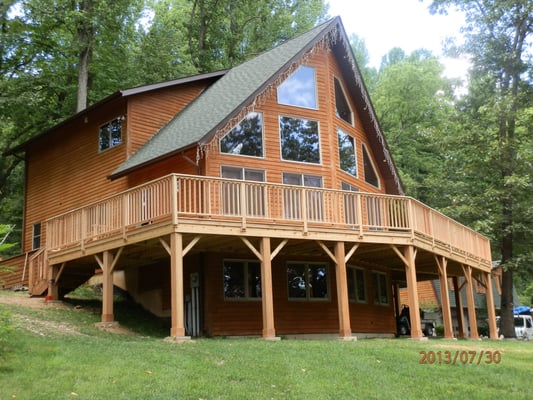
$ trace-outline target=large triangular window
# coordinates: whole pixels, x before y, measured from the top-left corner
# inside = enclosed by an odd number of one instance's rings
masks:
[[[317,98],[315,72],[314,68],[307,66],[301,66],[282,83],[278,87],[277,91],[278,99],[278,103],[286,105],[313,109],[317,109]]]
[[[369,154],[365,145],[363,144],[362,148],[363,158],[364,173],[365,177],[364,177],[366,182],[378,188],[380,187],[379,180],[378,176],[371,158]]]
[[[335,100],[336,111],[336,115],[343,120],[353,126],[353,114],[347,99],[341,83],[337,78],[334,78]]]
[[[263,119],[261,113],[251,112],[236,126],[228,132],[225,136],[220,139],[220,149],[221,153],[259,157],[263,157]]]

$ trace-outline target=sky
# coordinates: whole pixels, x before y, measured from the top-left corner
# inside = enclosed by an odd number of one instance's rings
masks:
[[[346,31],[349,36],[353,33],[364,39],[369,53],[371,66],[379,68],[382,57],[395,47],[401,48],[408,54],[413,51],[422,48],[427,49],[440,58],[446,67],[446,75],[450,77],[465,77],[468,66],[466,61],[449,59],[442,56],[443,41],[448,37],[455,37],[460,41],[461,36],[460,29],[464,22],[464,17],[458,13],[451,13],[447,16],[431,15],[427,9],[431,1],[407,0],[325,0],[330,4],[329,16],[340,16]]]

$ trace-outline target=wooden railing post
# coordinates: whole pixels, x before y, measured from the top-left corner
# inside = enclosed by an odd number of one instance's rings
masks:
[[[178,182],[178,178],[176,175],[172,175],[171,178],[171,207],[172,223],[175,227],[178,223],[178,193],[179,187]]]

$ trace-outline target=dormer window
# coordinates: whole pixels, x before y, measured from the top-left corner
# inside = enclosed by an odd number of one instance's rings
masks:
[[[226,154],[252,156],[255,157],[263,157],[263,118],[261,113],[251,112],[236,126],[228,132],[225,136],[220,139],[220,152]]]
[[[349,124],[353,126],[353,115],[352,111],[350,107],[343,88],[341,82],[336,78],[334,78],[335,99],[336,113],[337,116]]]
[[[121,136],[122,124],[122,117],[119,117],[103,125],[99,129],[99,151],[104,151],[111,148],[121,144],[122,140]]]
[[[315,69],[308,66],[300,66],[297,70],[286,79],[283,83],[279,85],[277,91],[278,103],[291,106],[313,109],[317,109],[317,97],[316,86]]]

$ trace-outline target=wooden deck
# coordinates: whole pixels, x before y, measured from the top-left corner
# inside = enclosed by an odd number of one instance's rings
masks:
[[[404,264],[392,247],[413,246],[422,250],[417,259],[417,274],[435,274],[435,256],[444,257],[450,261],[449,273],[454,274],[454,264],[458,275],[462,275],[462,265],[468,265],[481,272],[490,272],[491,266],[490,242],[487,238],[464,226],[410,197],[375,194],[185,175],[171,174],[102,200],[48,219],[44,231],[46,247],[35,253],[30,259],[30,294],[43,294],[50,279],[48,266],[77,263],[76,268],[69,268],[69,274],[80,273],[80,284],[94,272],[94,257],[105,251],[127,248],[133,249],[135,244],[157,243],[175,231],[188,236],[188,242],[201,237],[204,249],[227,248],[237,241],[267,237],[273,239],[275,245],[287,240],[295,243],[291,250],[301,254],[312,255],[317,242],[323,247],[323,243],[344,242],[358,245],[357,254],[373,263],[387,266],[404,276]]]

